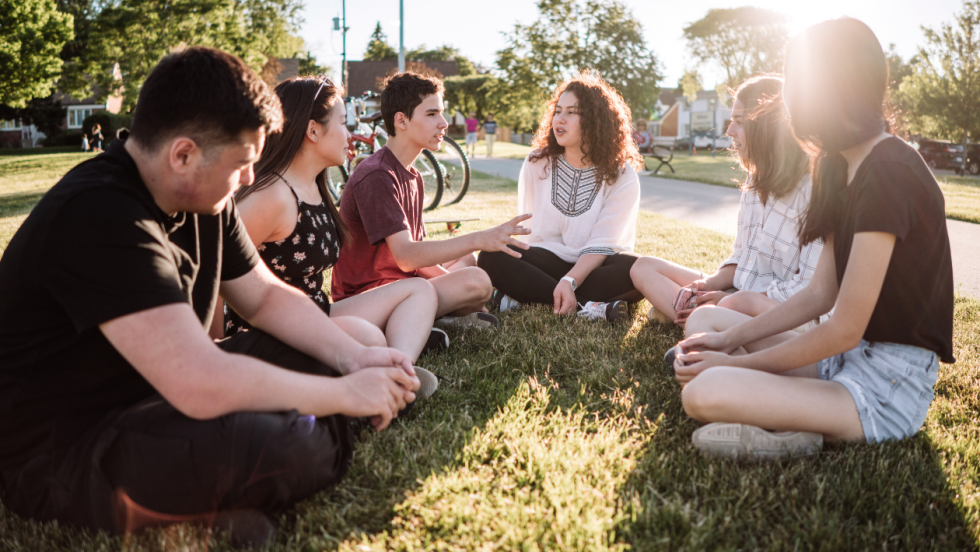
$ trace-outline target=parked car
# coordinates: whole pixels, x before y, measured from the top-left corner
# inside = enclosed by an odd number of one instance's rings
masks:
[[[713,139],[709,136],[695,136],[693,140],[694,147],[699,148],[711,148],[713,142],[715,149],[724,149],[730,147],[732,143],[731,137],[726,135]]]
[[[949,141],[922,139],[918,143],[918,149],[920,154],[929,166],[934,169],[960,171],[962,166],[964,148],[962,144],[957,144]],[[980,165],[976,168],[980,171]]]
[[[966,169],[969,174],[974,175],[980,174],[980,144],[969,144],[967,147],[967,164]]]

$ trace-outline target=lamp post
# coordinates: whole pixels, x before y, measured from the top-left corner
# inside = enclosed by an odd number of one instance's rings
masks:
[[[405,73],[405,61],[404,38],[404,0],[399,0],[400,17],[399,30],[399,43],[398,66],[399,73]]]
[[[342,31],[342,55],[341,78],[341,82],[345,90],[347,90],[346,71],[346,33],[349,29],[346,25],[346,1],[342,0],[342,18],[333,17],[334,29],[336,31]]]

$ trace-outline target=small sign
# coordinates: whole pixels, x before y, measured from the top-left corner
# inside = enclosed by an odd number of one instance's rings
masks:
[[[699,112],[691,113],[691,129],[694,131],[702,131],[711,129],[715,126],[714,121],[714,112]]]

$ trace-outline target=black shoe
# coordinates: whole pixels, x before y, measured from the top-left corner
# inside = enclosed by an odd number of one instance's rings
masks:
[[[499,312],[501,307],[501,302],[505,294],[498,289],[494,289],[491,300],[491,305],[492,309]]]
[[[275,526],[271,519],[260,511],[251,509],[244,509],[219,512],[215,517],[213,523],[213,529],[229,533],[232,544],[236,549],[256,549],[265,548],[275,539],[277,531]]]
[[[675,357],[676,355],[674,347],[669,348],[664,356],[665,368],[668,374],[672,376],[677,376],[674,369]]]
[[[428,353],[439,353],[448,350],[450,343],[449,338],[445,331],[437,328],[432,328],[426,343],[421,351],[420,355]]]

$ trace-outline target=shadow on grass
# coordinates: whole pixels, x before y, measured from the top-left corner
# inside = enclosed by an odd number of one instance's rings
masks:
[[[33,208],[39,200],[43,197],[47,190],[34,191],[5,194],[0,194],[0,217],[18,216],[30,213]]]
[[[944,469],[942,455],[925,431],[908,440],[881,444],[829,444],[814,458],[759,464],[705,457],[694,449],[689,437],[700,424],[686,416],[680,404],[680,386],[664,371],[653,376],[665,384],[649,386],[649,417],[663,416],[638,456],[636,467],[620,490],[622,514],[617,530],[618,540],[636,550],[661,549],[669,550],[740,549],[789,550],[818,548],[834,550],[907,549],[977,549],[972,528]]]

